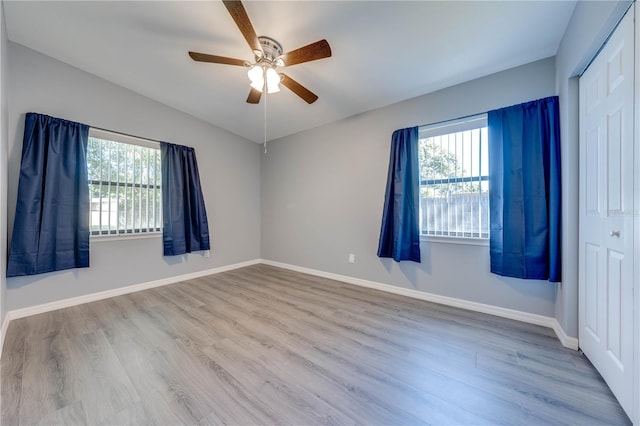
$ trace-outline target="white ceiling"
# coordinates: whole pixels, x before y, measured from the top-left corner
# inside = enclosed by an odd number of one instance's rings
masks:
[[[555,55],[576,1],[245,1],[244,5],[257,33],[275,38],[289,51],[324,38],[331,44],[333,57],[286,68],[285,72],[320,97],[314,104],[308,105],[284,87],[281,92],[268,97],[268,139],[274,139],[540,59]],[[50,56],[256,142],[263,142],[264,96],[260,106],[245,103],[249,88],[246,70],[242,67],[194,62],[186,55],[189,50],[251,60],[251,51],[221,1],[5,1],[4,6],[9,40]]]

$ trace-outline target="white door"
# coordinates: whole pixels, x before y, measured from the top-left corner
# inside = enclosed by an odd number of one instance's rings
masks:
[[[633,419],[633,383],[634,379],[633,340],[634,232],[633,228],[634,192],[634,151],[634,33],[633,10],[627,14],[605,46],[580,79],[580,176],[579,243],[579,346],[603,377],[629,416]]]

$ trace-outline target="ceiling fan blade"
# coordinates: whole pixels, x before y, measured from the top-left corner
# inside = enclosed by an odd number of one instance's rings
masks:
[[[241,1],[237,0],[222,0],[225,6],[252,50],[262,52],[262,48],[251,22]]]
[[[244,60],[233,58],[219,56],[189,51],[189,56],[195,61],[203,62],[224,64],[240,66],[244,66],[245,62]]]
[[[309,104],[311,104],[317,100],[318,96],[313,93],[303,86],[296,81],[284,74],[280,74],[282,75],[282,79],[281,83]]]
[[[286,66],[289,66],[325,58],[330,57],[332,54],[329,43],[324,39],[308,45],[284,54],[282,57]]]
[[[253,88],[251,88],[250,92],[246,101],[247,103],[254,104],[258,104],[260,101],[262,93],[258,90]]]

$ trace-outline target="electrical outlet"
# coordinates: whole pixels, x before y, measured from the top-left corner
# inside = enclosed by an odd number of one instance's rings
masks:
[[[349,263],[355,263],[355,254],[351,253],[350,252],[348,259]]]
[[[210,256],[210,250],[205,250],[204,256],[205,258],[209,258]]]

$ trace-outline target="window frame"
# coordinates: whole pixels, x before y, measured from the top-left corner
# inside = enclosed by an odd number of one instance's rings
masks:
[[[155,141],[98,128],[89,127],[89,138],[93,138],[121,143],[131,145],[160,150],[160,143]],[[96,233],[95,231],[89,230],[91,241],[96,242],[155,238],[161,238],[163,234],[163,226],[162,225],[150,231],[134,232],[108,232]],[[108,181],[93,180],[88,177],[88,185],[95,184],[103,184]],[[147,186],[152,186],[161,190],[162,186],[162,181],[159,185],[144,185]],[[160,214],[162,214],[162,198],[160,198]],[[88,214],[91,215],[92,211],[90,207]],[[161,174],[161,166],[157,173]]]
[[[432,137],[488,127],[488,113],[481,113],[457,119],[450,120],[424,125],[419,127],[419,141]],[[482,246],[489,246],[490,236],[490,212],[488,212],[488,218],[489,227],[487,237],[475,237],[448,235],[431,235],[423,233],[422,222],[422,203],[420,200],[420,240],[426,242],[430,242]],[[487,170],[487,175],[481,175],[477,177],[463,177],[452,180],[450,178],[427,180],[419,179],[419,189],[428,183],[433,184],[441,183],[478,182],[489,180],[489,173]],[[488,145],[488,136],[486,142]]]

